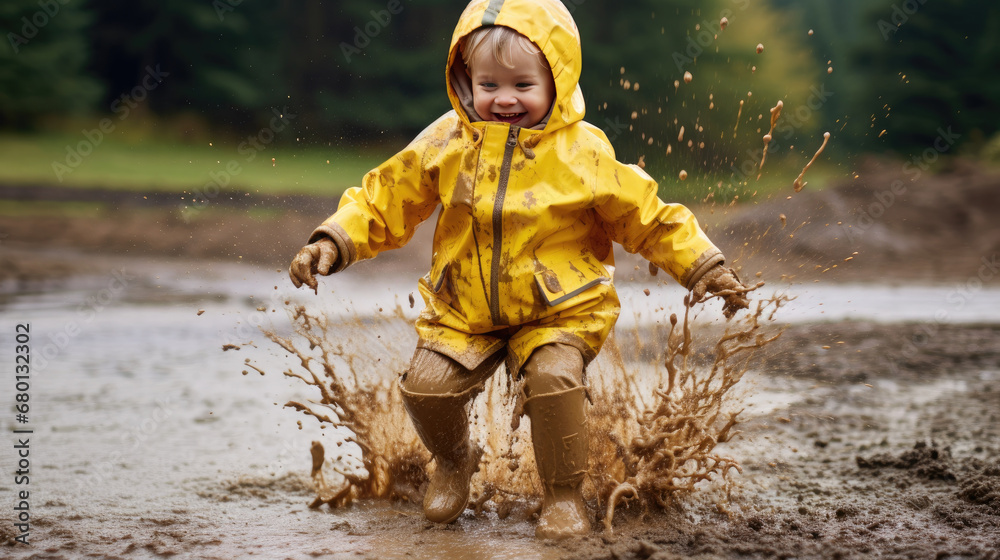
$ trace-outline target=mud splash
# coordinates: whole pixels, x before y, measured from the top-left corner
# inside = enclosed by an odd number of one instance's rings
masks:
[[[758,171],[757,180],[761,178],[768,151],[768,147],[773,138],[774,129],[780,116],[783,107],[783,103],[780,99],[775,106],[770,109],[770,128],[768,133],[763,136],[764,145],[761,159]]]
[[[756,352],[780,336],[767,327],[787,298],[778,296],[758,301],[754,309],[731,323],[719,340],[701,340],[701,331],[693,329],[696,313],[687,306],[682,320],[673,314],[655,370],[627,370],[613,340],[604,347],[610,359],[588,369],[591,406],[588,414],[591,430],[589,475],[583,491],[596,518],[610,532],[616,507],[635,499],[645,510],[676,505],[698,489],[712,492],[723,511],[732,475],[742,470],[737,459],[716,453],[716,446],[736,436],[740,411],[731,390],[740,382]],[[317,441],[311,446],[312,478],[317,495],[309,507],[343,507],[359,499],[387,499],[419,502],[427,483],[430,458],[411,426],[395,384],[406,357],[400,355],[389,361],[374,357],[370,338],[404,340],[395,331],[410,327],[401,308],[378,320],[356,318],[348,325],[330,321],[321,313],[298,305],[287,308],[293,330],[285,336],[268,329],[264,334],[293,360],[284,375],[310,386],[312,400],[291,401],[284,405],[318,420],[320,426],[345,433],[334,457]],[[473,404],[470,432],[484,452],[479,472],[473,477],[471,507],[477,515],[489,512],[503,519],[515,512],[528,518],[539,512],[541,492],[530,443],[530,420],[514,423],[518,384],[498,372]],[[496,426],[517,426],[510,431]]]
[[[805,165],[802,171],[793,183],[793,188],[796,193],[800,192],[806,185],[807,183],[803,180],[806,173],[822,152],[823,152],[827,145],[831,136],[830,132],[825,132],[823,136],[823,141],[820,147],[813,156],[811,160]]]
[[[426,479],[422,467],[429,457],[411,426],[392,376],[362,375],[371,368],[360,367],[360,360],[370,347],[361,340],[344,340],[323,314],[308,312],[304,306],[296,305],[288,310],[295,330],[291,336],[283,336],[274,331],[264,330],[267,338],[298,359],[298,363],[283,372],[286,377],[297,379],[318,391],[318,400],[288,402],[283,406],[295,409],[317,420],[323,428],[332,427],[349,432],[336,445],[353,444],[359,448],[362,469],[349,463],[350,454],[346,450],[327,463],[325,449],[320,442],[313,442],[310,451],[312,458],[311,474],[318,494],[311,507],[327,504],[333,507],[342,507],[360,498],[392,498],[413,499]],[[361,331],[368,327],[357,317],[351,327]],[[402,310],[397,308],[397,315],[402,318]]]
[[[783,295],[757,302],[754,311],[726,330],[711,351],[699,353],[692,332],[691,308],[687,307],[681,324],[675,314],[671,315],[664,365],[667,376],[666,382],[654,390],[655,402],[630,424],[635,434],[627,446],[620,440],[614,440],[617,454],[628,478],[615,484],[611,479],[606,482],[611,489],[606,500],[605,529],[610,532],[615,508],[620,500],[627,497],[638,498],[645,512],[654,505],[667,508],[697,489],[701,482],[714,483],[714,490],[721,493],[716,507],[724,511],[729,489],[729,477],[733,471],[742,472],[738,459],[715,453],[716,444],[727,442],[739,433],[735,431],[742,410],[732,410],[738,404],[730,392],[742,379],[755,352],[776,340],[781,335],[762,332],[762,326],[773,320],[775,312],[788,300]],[[705,368],[697,358],[712,361]]]

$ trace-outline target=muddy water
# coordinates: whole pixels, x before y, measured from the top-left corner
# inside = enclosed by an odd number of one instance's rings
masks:
[[[260,335],[258,325],[271,323],[280,331],[288,326],[278,303],[318,302],[334,317],[349,317],[380,324],[369,359],[397,372],[409,357],[414,342],[405,321],[418,313],[407,304],[412,281],[343,276],[325,285],[354,295],[349,303],[328,289],[319,297],[290,291],[283,273],[246,267],[173,267],[155,263],[127,271],[126,287],[117,290],[111,273],[41,293],[10,293],[0,297],[2,333],[12,332],[14,323],[31,321],[35,355],[48,358],[32,373],[31,547],[3,547],[0,557],[24,558],[43,552],[50,558],[74,558],[84,556],[233,558],[248,555],[290,558],[566,558],[567,550],[534,541],[532,523],[523,515],[467,514],[448,528],[428,527],[416,506],[403,502],[358,503],[346,510],[310,510],[309,445],[315,439],[334,451],[343,436],[279,405],[308,397],[299,382],[270,374],[262,376],[244,363],[247,358],[263,370],[281,371],[288,359]],[[876,373],[845,388],[769,368],[747,378],[747,436],[724,445],[726,452],[739,458],[746,468],[745,485],[783,484],[769,473],[767,464],[792,465],[824,456],[832,448],[794,444],[797,437],[809,443],[827,431],[822,422],[795,436],[793,428],[810,417],[862,417],[856,444],[876,446],[892,433],[889,451],[901,451],[926,433],[921,405],[967,402],[1000,377],[987,363],[973,378],[900,381]],[[997,309],[1000,292],[981,290],[962,310],[948,303],[948,287],[877,289],[866,286],[792,288],[800,298],[783,310],[783,318],[801,323],[851,320],[934,321],[936,310],[945,309],[949,323],[998,321],[981,309]],[[624,286],[623,329],[657,323],[651,312],[634,312],[648,301],[642,284]],[[11,393],[2,392],[4,444],[0,464],[4,473],[13,472]],[[659,300],[679,311],[680,291],[656,287]],[[10,539],[11,507],[0,510],[0,538]],[[971,439],[952,448],[953,454],[972,453],[983,443]],[[10,476],[0,480],[0,494],[8,504],[15,488]],[[637,367],[648,367],[648,356],[624,354]],[[786,442],[775,445],[776,433],[766,425],[782,427]],[[13,348],[0,347],[0,359],[11,364]],[[805,351],[823,355],[821,339]],[[886,403],[910,403],[897,409],[879,409]],[[63,341],[58,333],[77,332]],[[223,352],[226,343],[240,348]],[[854,349],[864,341],[848,341]]]
[[[798,284],[787,286],[775,285],[775,291],[793,298],[792,302],[782,308],[779,319],[784,323],[801,323],[835,321],[874,321],[886,323],[915,322],[929,322],[935,324],[1000,323],[1000,288],[984,288],[972,291],[962,284],[932,286],[910,285],[875,285],[855,283],[851,284]],[[628,313],[629,308],[635,309],[646,300],[642,290],[647,289],[665,294],[657,302],[680,301],[683,292],[679,286],[655,286],[651,284],[633,283],[622,286],[620,290],[625,305],[619,327],[634,324],[636,313]],[[702,322],[713,322],[721,319],[721,304],[718,300],[705,304]],[[653,314],[640,312],[638,322],[643,323],[655,322],[658,318]]]

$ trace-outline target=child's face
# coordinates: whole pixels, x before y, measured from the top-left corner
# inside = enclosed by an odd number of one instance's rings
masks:
[[[506,68],[497,61],[490,49],[481,49],[471,61],[470,75],[472,79],[475,111],[486,121],[501,122],[529,128],[537,124],[548,114],[555,97],[555,85],[546,61],[541,53],[531,55],[519,48],[513,48],[511,54],[514,69]]]

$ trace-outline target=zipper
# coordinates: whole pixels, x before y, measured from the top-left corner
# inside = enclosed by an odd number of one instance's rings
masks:
[[[502,252],[502,210],[508,184],[513,153],[516,146],[520,127],[511,124],[506,144],[499,176],[499,180],[492,217],[493,229],[493,249],[490,285],[490,309],[491,317],[493,325],[501,325],[499,284],[500,268],[500,263]]]

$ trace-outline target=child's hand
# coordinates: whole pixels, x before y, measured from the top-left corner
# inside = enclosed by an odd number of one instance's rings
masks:
[[[337,247],[331,239],[326,237],[302,248],[293,260],[289,268],[289,275],[292,282],[297,289],[304,284],[308,286],[318,293],[318,284],[314,274],[329,275],[331,267],[337,261],[338,255]]]
[[[708,271],[701,277],[692,289],[690,301],[691,305],[704,301],[707,291],[722,298],[725,302],[723,312],[727,319],[732,317],[739,310],[749,308],[749,300],[746,295],[753,288],[749,288],[740,281],[733,270],[719,264]]]

